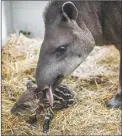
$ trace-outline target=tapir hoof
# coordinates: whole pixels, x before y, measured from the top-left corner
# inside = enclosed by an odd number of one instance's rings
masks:
[[[45,119],[43,126],[43,133],[46,134],[49,132],[50,119],[49,121],[49,119]]]
[[[110,100],[106,102],[107,107],[112,108],[121,108],[122,110],[122,96],[120,94],[116,94],[115,97],[114,97]]]

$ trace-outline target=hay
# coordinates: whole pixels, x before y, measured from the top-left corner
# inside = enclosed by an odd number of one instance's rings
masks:
[[[119,55],[117,51],[113,46],[108,48],[104,47],[106,51],[105,57],[101,57],[98,62],[96,62],[97,65],[105,67],[112,71],[103,74],[99,73],[88,76],[83,78],[79,77],[71,76],[62,81],[70,87],[75,95],[75,104],[69,108],[55,113],[55,117],[52,121],[50,129],[50,135],[121,135],[121,110],[117,109],[108,109],[105,105],[105,101],[111,98],[117,89],[118,74]],[[31,129],[25,122],[24,117],[16,117],[11,115],[10,110],[14,103],[21,93],[25,89],[25,85],[28,79],[34,80],[35,70],[37,63],[40,45],[41,45],[42,41],[41,39],[29,39],[22,35],[19,36],[15,34],[10,36],[7,40],[5,45],[2,50],[2,135],[42,135],[42,118],[40,117],[36,128]]]

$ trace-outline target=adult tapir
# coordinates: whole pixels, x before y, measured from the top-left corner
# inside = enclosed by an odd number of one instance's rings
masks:
[[[107,105],[111,107],[121,107],[122,103],[122,20],[122,2],[120,1],[116,2],[96,1],[57,1],[53,1],[48,4],[44,12],[45,33],[44,38],[40,52],[36,73],[36,78],[37,84],[40,89],[45,92],[47,98],[52,105],[53,99],[52,91],[61,81],[65,77],[71,74],[86,58],[95,46],[109,45],[114,44],[117,49],[119,50],[120,54],[120,68],[119,81],[118,90],[114,97],[109,101]]]

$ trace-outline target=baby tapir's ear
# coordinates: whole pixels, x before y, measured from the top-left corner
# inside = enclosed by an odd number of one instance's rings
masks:
[[[65,2],[62,6],[63,19],[65,20],[69,20],[68,19],[76,21],[76,20],[78,16],[78,12],[77,8],[72,2],[68,1],[69,2]]]

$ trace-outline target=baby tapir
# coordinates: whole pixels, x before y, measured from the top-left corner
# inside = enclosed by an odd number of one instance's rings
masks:
[[[53,97],[54,97],[53,106],[50,106],[49,102],[46,99],[45,94],[41,91],[35,86],[33,86],[31,82],[28,82],[27,85],[27,90],[24,92],[22,94],[18,100],[14,105],[11,110],[11,113],[15,115],[31,115],[30,120],[29,120],[26,122],[32,124],[36,123],[37,119],[37,116],[41,115],[45,115],[45,117],[43,125],[43,132],[46,133],[49,131],[49,126],[51,121],[53,117],[53,110],[60,110],[66,108],[67,108],[74,103],[74,96],[65,85],[60,85],[54,90]]]

